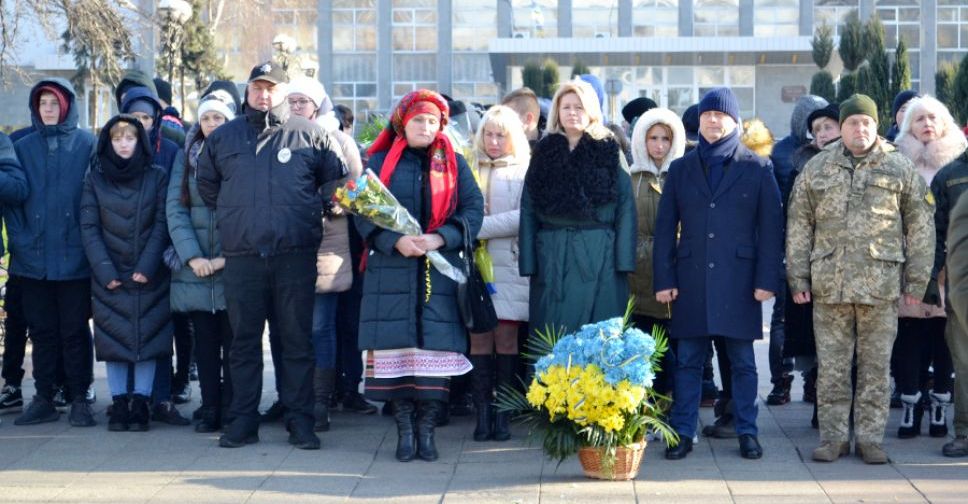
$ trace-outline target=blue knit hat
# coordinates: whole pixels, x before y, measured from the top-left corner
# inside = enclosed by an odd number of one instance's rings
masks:
[[[737,99],[731,90],[726,87],[718,87],[710,90],[704,95],[699,104],[699,108],[698,112],[700,116],[707,111],[718,111],[726,114],[730,116],[738,123],[740,122],[739,111],[739,105]]]
[[[591,74],[581,74],[579,78],[590,85],[594,90],[597,96],[599,103],[601,109],[604,110],[604,105],[605,93],[604,88],[601,82],[595,75]]]
[[[686,134],[687,141],[698,141],[699,121],[698,104],[692,104],[683,112],[682,119]]]
[[[899,110],[909,101],[914,98],[919,96],[917,92],[912,90],[904,90],[897,94],[893,101],[891,119],[892,123],[896,124],[895,119]]]

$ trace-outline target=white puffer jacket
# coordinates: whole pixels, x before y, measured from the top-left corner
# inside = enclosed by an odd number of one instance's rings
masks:
[[[518,272],[518,239],[520,202],[528,165],[508,156],[494,160],[478,158],[479,181],[485,197],[485,215],[478,239],[487,241],[487,249],[492,259],[496,291],[492,298],[499,320],[527,321],[529,313],[529,278],[520,276]]]

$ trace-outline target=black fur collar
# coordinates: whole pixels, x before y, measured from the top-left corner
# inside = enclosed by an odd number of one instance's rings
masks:
[[[585,133],[573,151],[569,151],[567,138],[561,134],[551,134],[539,141],[533,152],[526,178],[530,196],[537,211],[548,216],[583,219],[594,218],[597,207],[616,201],[619,154],[619,144],[612,138],[595,140]]]

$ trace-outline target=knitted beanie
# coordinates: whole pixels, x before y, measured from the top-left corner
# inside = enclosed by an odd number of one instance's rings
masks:
[[[621,113],[624,119],[630,124],[637,118],[649,110],[657,108],[657,104],[651,99],[647,97],[639,97],[630,101],[621,109]]]
[[[235,115],[233,98],[225,90],[215,90],[215,91],[203,97],[198,106],[197,115],[199,119],[207,112],[212,111],[218,112],[225,117],[226,122],[234,119]]]
[[[731,116],[738,124],[740,121],[738,100],[730,89],[726,87],[720,87],[712,89],[706,93],[700,101],[698,113],[700,116],[707,111],[718,111]]]
[[[845,120],[852,115],[861,114],[871,117],[876,123],[878,120],[878,114],[877,105],[869,96],[861,94],[855,94],[840,104],[839,119],[841,126]]]
[[[919,96],[917,92],[912,90],[906,90],[898,93],[894,99],[892,107],[892,112],[891,117],[893,123],[898,112],[907,102],[914,98]]]
[[[159,77],[155,77],[153,80],[159,98],[170,105],[172,102],[173,95],[172,90],[172,86],[170,83]]]

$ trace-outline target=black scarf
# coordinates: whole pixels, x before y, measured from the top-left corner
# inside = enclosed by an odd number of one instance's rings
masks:
[[[617,201],[617,179],[619,168],[619,145],[612,137],[596,141],[585,133],[573,150],[569,151],[568,139],[563,134],[551,134],[539,141],[533,152],[526,178],[526,184],[536,210],[544,215],[578,219],[594,219],[597,208]]]
[[[151,164],[152,156],[149,144],[148,136],[139,120],[133,116],[122,114],[108,121],[101,130],[98,145],[98,160],[100,168],[108,179],[117,182],[126,182],[141,176]],[[125,122],[136,127],[138,134],[138,143],[131,158],[123,159],[116,153],[112,145],[110,131],[113,126],[120,122]]]

